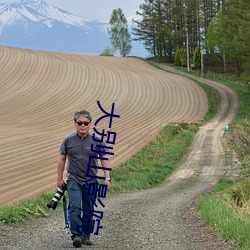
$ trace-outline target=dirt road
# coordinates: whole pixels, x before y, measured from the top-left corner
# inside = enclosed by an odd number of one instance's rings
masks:
[[[112,151],[116,153],[108,159],[111,167],[115,167],[140,149],[158,133],[167,122],[192,122],[202,119],[207,109],[207,100],[204,91],[195,83],[182,77],[167,73],[150,66],[142,60],[134,58],[124,58],[74,55],[0,47],[0,169],[0,205],[14,202],[37,195],[43,191],[54,191],[56,184],[56,169],[59,147],[64,137],[73,131],[73,113],[81,108],[91,111],[95,121],[103,115],[97,104],[98,99],[106,112],[111,112],[112,103],[115,103],[114,113],[120,115],[119,119],[113,119],[112,128],[108,129],[109,119],[105,118],[97,126],[98,130],[112,131],[117,133],[116,142]]]
[[[205,83],[211,85],[219,91],[222,100],[220,108],[217,115],[208,123],[201,128],[196,137],[192,145],[190,152],[185,158],[179,168],[159,187],[148,190],[121,194],[105,199],[104,218],[102,221],[103,229],[101,229],[99,235],[92,237],[96,245],[89,247],[84,247],[90,249],[147,249],[188,250],[241,249],[230,244],[207,232],[206,227],[194,214],[195,203],[199,195],[210,189],[223,174],[224,171],[223,160],[222,137],[224,132],[225,123],[231,121],[237,112],[239,102],[235,93],[226,87],[212,82],[203,80]],[[73,247],[68,235],[64,235],[63,230],[63,220],[62,211],[59,210],[51,214],[50,218],[30,222],[27,226],[8,228],[4,228],[6,236],[2,239],[2,249],[72,249]]]

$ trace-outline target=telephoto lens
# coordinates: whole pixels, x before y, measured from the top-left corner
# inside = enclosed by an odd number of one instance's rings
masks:
[[[54,196],[49,202],[47,205],[49,209],[50,208],[51,208],[55,210],[58,204],[58,203],[63,195],[65,191],[65,189],[61,189],[57,187],[56,192]]]

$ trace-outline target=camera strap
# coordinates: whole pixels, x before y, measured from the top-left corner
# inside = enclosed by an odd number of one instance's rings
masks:
[[[67,201],[65,195],[63,195],[63,206],[64,216],[65,226],[65,230],[66,234],[69,234],[70,233],[69,222],[69,214],[68,212],[69,206],[67,210]]]

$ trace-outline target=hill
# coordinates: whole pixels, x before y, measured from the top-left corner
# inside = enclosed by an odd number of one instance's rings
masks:
[[[153,68],[141,59],[131,58],[86,56],[19,49],[7,47],[0,47],[0,122],[0,181],[2,185],[1,190],[0,204],[5,204],[36,195],[42,191],[54,190],[56,183],[56,166],[59,147],[64,136],[74,130],[73,121],[73,113],[78,110],[85,109],[93,113],[94,121],[103,115],[97,104],[98,99],[106,112],[111,112],[112,103],[115,103],[114,113],[120,115],[120,119],[113,119],[112,131],[117,133],[116,143],[113,150],[114,154],[109,160],[111,167],[115,167],[140,149],[159,132],[166,123],[173,122],[192,122],[202,119],[207,110],[207,99],[203,90],[191,80]],[[108,131],[109,119],[105,118],[98,125],[97,129]]]

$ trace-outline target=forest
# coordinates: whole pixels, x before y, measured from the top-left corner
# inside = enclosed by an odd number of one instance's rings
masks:
[[[187,66],[187,60],[192,67],[201,68],[201,58],[204,58],[204,65],[207,67],[214,67],[217,71],[234,73],[237,76],[242,76],[249,81],[250,69],[250,48],[249,44],[250,34],[250,0],[146,0],[139,7],[137,14],[140,17],[134,21],[135,25],[132,32],[134,36],[134,40],[141,41],[146,49],[152,57],[164,62],[169,62],[174,63],[179,66]]]

